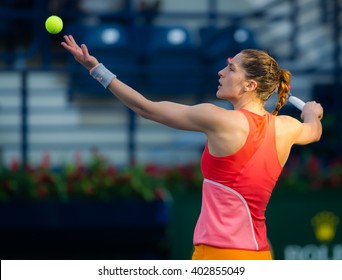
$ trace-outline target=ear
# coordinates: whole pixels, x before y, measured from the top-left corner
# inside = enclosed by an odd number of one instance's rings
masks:
[[[254,80],[248,80],[250,81],[246,81],[245,90],[248,91],[252,91],[256,90],[257,86],[257,82]]]

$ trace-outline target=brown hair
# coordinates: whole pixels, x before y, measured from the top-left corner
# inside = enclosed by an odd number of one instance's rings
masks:
[[[260,50],[250,49],[246,49],[241,51],[243,58],[241,65],[246,73],[246,78],[254,80],[257,82],[257,87],[256,92],[259,98],[264,102],[269,99],[277,89],[278,101],[274,110],[272,113],[273,115],[277,115],[279,111],[284,105],[288,97],[290,89],[291,79],[291,73],[287,70],[283,69],[279,69],[278,64],[275,59],[265,52]]]

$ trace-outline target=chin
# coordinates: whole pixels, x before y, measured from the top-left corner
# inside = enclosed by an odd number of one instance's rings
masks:
[[[216,93],[216,97],[219,99],[224,99],[218,90]]]

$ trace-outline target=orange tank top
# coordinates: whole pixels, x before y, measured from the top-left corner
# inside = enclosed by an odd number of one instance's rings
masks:
[[[247,118],[249,125],[249,134],[243,147],[232,155],[220,157],[211,155],[206,144],[202,157],[201,166],[204,179],[201,213],[197,222],[194,235],[194,245],[204,244],[220,248],[254,250],[260,251],[269,250],[265,220],[265,211],[273,189],[282,169],[277,154],[275,136],[275,117],[267,112],[263,117],[243,109],[239,109]]]

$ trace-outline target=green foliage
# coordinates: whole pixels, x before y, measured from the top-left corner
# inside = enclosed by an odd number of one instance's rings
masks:
[[[277,183],[277,186],[284,189],[302,192],[323,190],[342,190],[342,158],[338,157],[334,158],[324,158],[316,156],[311,152],[300,155],[291,155],[283,170],[283,171]]]
[[[199,165],[170,166],[166,167],[150,164],[144,166],[140,165],[129,166],[124,168],[118,168],[110,164],[101,156],[95,153],[90,162],[84,164],[78,155],[74,164],[65,165],[57,169],[51,168],[49,156],[45,155],[42,160],[41,164],[35,167],[29,166],[23,167],[15,160],[8,166],[0,166],[0,201],[17,200],[30,200],[53,199],[61,200],[80,199],[94,199],[107,200],[115,198],[139,198],[149,201],[156,199],[167,199],[169,193],[180,193],[188,191],[200,192],[203,179]],[[311,153],[302,156],[292,155],[285,167],[277,183],[277,188],[285,190],[304,192],[325,189],[342,189],[342,158],[323,160]]]
[[[15,160],[9,167],[4,166],[0,166],[0,201],[5,201],[13,199],[26,200],[56,199],[60,200],[79,199],[97,199],[106,200],[114,198],[121,198],[134,197],[143,199],[148,201],[156,199],[167,199],[169,191],[178,191],[182,189],[200,189],[202,181],[199,177],[200,172],[197,166],[165,167],[161,167],[154,165],[145,165],[147,166],[135,165],[120,169],[110,164],[100,155],[94,154],[90,162],[85,165],[78,156],[75,163],[66,165],[56,169],[51,168],[48,154],[45,155],[40,165],[36,167],[29,166],[23,167]]]

